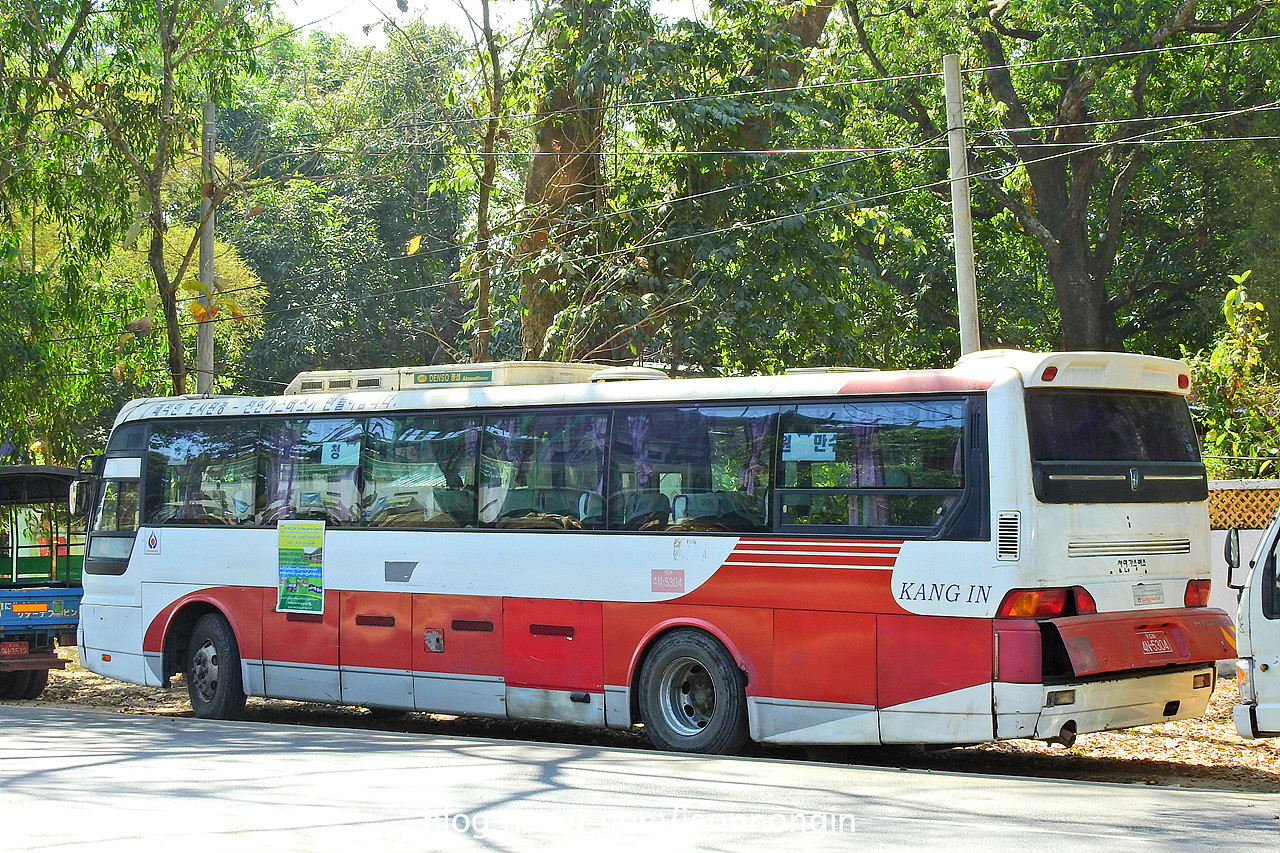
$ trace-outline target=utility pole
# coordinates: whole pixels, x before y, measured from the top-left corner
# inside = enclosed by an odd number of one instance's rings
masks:
[[[213,303],[214,271],[213,265],[214,247],[214,215],[213,206],[214,184],[214,155],[216,139],[215,118],[215,106],[212,100],[207,100],[203,106],[202,158],[202,173],[201,232],[199,236],[199,258],[198,265],[199,279],[204,286],[199,299],[204,309],[202,320],[198,323],[196,349],[197,394],[207,394],[211,392],[214,378],[213,355],[213,328],[210,315]]]
[[[971,211],[964,110],[959,59],[958,55],[948,54],[943,58],[947,124],[950,161],[950,183],[952,204],[960,344],[961,356],[981,349],[979,333]]]

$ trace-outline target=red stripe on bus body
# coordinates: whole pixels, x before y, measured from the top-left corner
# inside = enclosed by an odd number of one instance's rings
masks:
[[[270,596],[273,603],[276,592],[275,588],[219,586],[195,591],[182,596],[159,611],[145,629],[143,640],[143,652],[162,653],[165,637],[175,614],[185,606],[198,604],[213,606],[226,617],[235,634],[242,658],[255,659],[262,657],[262,620],[259,616],[264,596]]]
[[[891,573],[883,569],[849,565],[796,566],[784,564],[732,563],[727,562],[699,587],[667,603],[810,610],[842,610],[850,612],[904,614],[908,612],[895,600],[891,587]]]
[[[735,552],[726,557],[725,564],[775,565],[780,566],[793,565],[822,566],[826,565],[835,566],[892,567],[896,564],[896,556],[853,555],[839,555],[831,554],[809,555],[776,554],[764,555],[742,554]]]
[[[767,548],[740,544],[734,548],[734,552],[739,553],[771,554],[778,553],[815,554],[897,554],[902,549],[892,546],[849,546],[837,548],[827,548],[807,547],[798,544],[785,547]]]
[[[860,547],[865,545],[876,546],[890,546],[899,548],[904,544],[904,540],[878,540],[874,539],[836,540],[805,538],[791,538],[781,537],[765,539],[745,537],[739,540],[738,547],[746,546],[759,547],[787,547],[798,545],[827,549],[850,547]]]

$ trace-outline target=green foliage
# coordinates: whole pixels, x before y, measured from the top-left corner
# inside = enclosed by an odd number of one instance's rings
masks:
[[[1264,306],[1250,299],[1243,285],[1251,277],[1251,270],[1242,274],[1230,276],[1236,286],[1229,291],[1222,305],[1226,326],[1211,349],[1188,357],[1196,396],[1194,409],[1202,431],[1206,464],[1211,477],[1218,479],[1276,477],[1280,446],[1280,391],[1271,381],[1262,363],[1261,354],[1268,341]]]
[[[266,285],[261,337],[249,346],[236,372],[238,387],[261,393],[264,383],[286,383],[301,369],[423,364],[454,359],[453,345],[461,315],[455,289],[440,284],[456,262],[457,202],[452,190],[442,187],[449,138],[439,130],[454,78],[455,38],[446,31],[412,22],[402,25],[386,49],[359,48],[328,34],[276,36],[261,59],[263,74],[252,81],[239,104],[224,114],[222,134],[250,191],[244,212],[230,212],[222,223],[240,253]]]

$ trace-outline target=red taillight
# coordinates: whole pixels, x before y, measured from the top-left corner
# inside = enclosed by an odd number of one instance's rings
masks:
[[[1188,582],[1184,595],[1184,606],[1189,607],[1202,607],[1208,605],[1211,583],[1211,579],[1193,579]]]
[[[1041,380],[1045,382],[1053,381],[1058,372],[1058,368],[1055,366],[1049,366],[1044,369],[1041,376]]]
[[[1178,378],[1178,385],[1179,389],[1185,390],[1190,387],[1190,379],[1188,375],[1184,374],[1180,374]]]
[[[1067,605],[1069,589],[1041,589],[1037,590],[1015,590],[1006,595],[996,615],[1004,617],[1039,618],[1050,618],[1062,615]]]
[[[1089,593],[1082,587],[1077,586],[1072,588],[1073,596],[1074,594],[1075,611],[1077,615],[1088,614],[1092,614],[1097,612],[1095,601]]]

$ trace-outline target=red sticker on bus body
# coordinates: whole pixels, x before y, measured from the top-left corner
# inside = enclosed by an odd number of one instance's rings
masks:
[[[651,591],[666,593],[685,593],[685,569],[652,569],[651,574]]]

